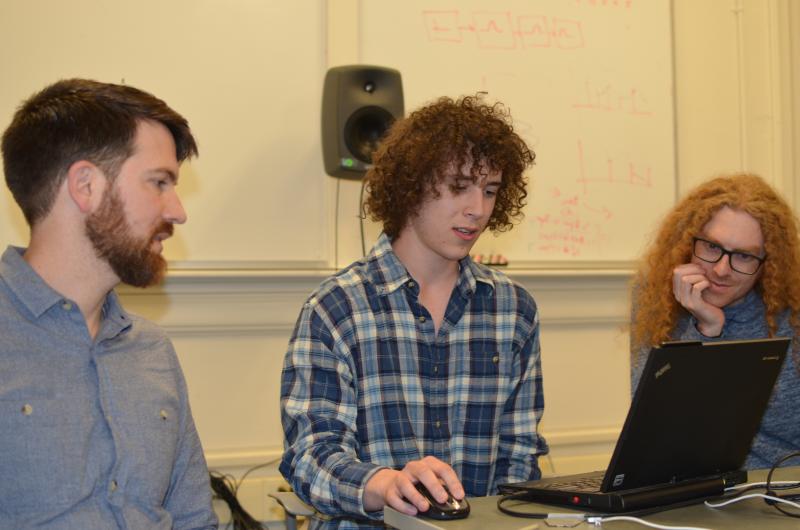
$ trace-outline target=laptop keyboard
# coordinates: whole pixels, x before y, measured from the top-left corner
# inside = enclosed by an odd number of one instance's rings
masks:
[[[588,477],[562,482],[552,482],[539,485],[540,488],[564,491],[570,491],[591,493],[600,491],[601,483],[602,485],[603,476],[596,476],[594,477]]]

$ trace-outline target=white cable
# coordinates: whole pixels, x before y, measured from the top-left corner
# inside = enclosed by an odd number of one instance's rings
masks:
[[[800,504],[782,498],[758,493],[754,493],[740,496],[729,500],[716,503],[705,502],[705,505],[712,508],[719,508],[748,499],[759,498],[770,500],[780,503],[787,504],[793,507],[800,509]]]
[[[628,521],[638,523],[649,527],[666,530],[710,530],[702,527],[693,527],[675,526],[663,525],[646,521],[638,517],[624,516],[598,517],[589,516],[586,520],[589,523],[599,526],[606,522],[623,521]]]
[[[755,482],[751,483],[744,483],[732,486],[725,488],[725,491],[733,491],[741,489],[745,489],[755,487],[763,487],[767,486],[767,482]],[[777,486],[781,486],[800,485],[800,481],[773,481],[769,484]]]

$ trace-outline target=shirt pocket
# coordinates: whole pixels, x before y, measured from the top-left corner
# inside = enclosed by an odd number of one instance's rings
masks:
[[[91,419],[83,414],[75,405],[74,400],[60,399],[48,394],[21,394],[17,396],[4,395],[0,399],[0,476],[4,477],[0,482],[0,496],[3,500],[4,510],[17,514],[40,510],[45,506],[54,507],[71,505],[82,496],[81,487],[92,487],[84,483],[86,479],[84,465],[87,456],[84,452],[91,432]]]
[[[178,452],[180,425],[181,420],[178,407],[168,398],[139,398],[130,414],[122,417],[125,453],[130,456],[126,460],[125,466],[131,466],[127,484],[129,489],[128,493],[137,498],[146,499],[150,504],[161,505],[169,489]]]
[[[451,397],[454,412],[452,434],[457,438],[456,445],[474,443],[485,446],[482,450],[486,459],[490,461],[493,456],[492,451],[486,451],[491,445],[487,440],[495,440],[499,431],[504,405],[510,394],[509,388],[512,362],[512,353],[510,348],[506,351],[491,345],[470,348],[468,358],[457,359],[451,366],[455,367],[455,392]]]

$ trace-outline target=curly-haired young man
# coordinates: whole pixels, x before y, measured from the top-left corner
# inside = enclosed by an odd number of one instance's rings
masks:
[[[487,105],[477,98],[465,97],[455,101],[444,97],[394,124],[374,156],[374,166],[366,175],[367,210],[385,229],[370,254],[325,281],[303,306],[285,359],[282,381],[282,419],[287,442],[281,470],[299,496],[329,518],[314,519],[313,528],[348,528],[381,527],[382,509],[387,505],[411,515],[430,507],[414,486],[421,482],[439,502],[447,499],[443,482],[455,498],[495,494],[498,484],[540,477],[537,457],[548,449],[537,429],[543,410],[543,402],[537,310],[531,295],[502,274],[473,262],[468,253],[485,229],[506,230],[519,215],[526,196],[524,172],[535,156],[510,126],[508,112],[500,105]]]
[[[769,468],[778,458],[796,450],[800,438],[800,346],[794,338],[800,330],[800,242],[796,217],[786,202],[760,177],[748,174],[737,174],[715,178],[695,188],[668,214],[645,256],[634,282],[631,342],[633,388],[637,383],[649,348],[665,340],[724,340],[783,336],[792,337],[792,354],[784,365],[746,464],[748,468]]]

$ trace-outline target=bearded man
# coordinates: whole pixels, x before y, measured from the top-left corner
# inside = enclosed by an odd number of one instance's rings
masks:
[[[187,121],[155,96],[132,87],[71,78],[51,85],[22,103],[1,140],[5,179],[31,229],[28,248],[8,247],[0,260],[0,471],[6,480],[0,481],[0,518],[3,528],[92,529],[125,528],[174,529],[216,528],[207,468],[188,402],[186,385],[171,342],[157,326],[124,310],[112,288],[121,282],[142,288],[160,281],[166,269],[161,242],[172,234],[174,224],[185,223],[186,214],[176,192],[180,162],[198,153]]]

